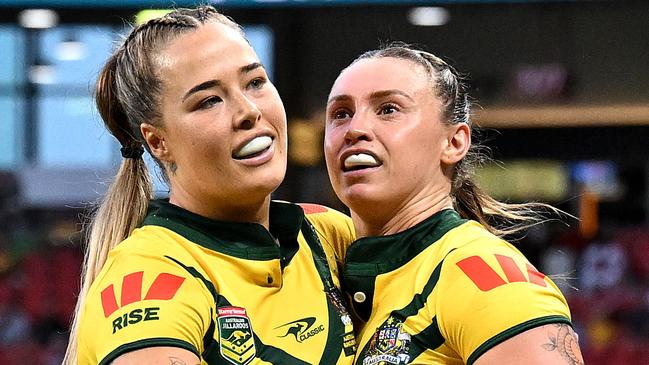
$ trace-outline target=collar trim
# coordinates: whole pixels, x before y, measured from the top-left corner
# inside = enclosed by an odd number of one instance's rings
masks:
[[[160,226],[171,230],[192,242],[209,249],[242,259],[265,260],[281,258],[280,246],[284,250],[290,247],[297,249],[297,240],[301,225],[305,218],[303,211],[298,205],[284,202],[271,201],[270,212],[270,231],[260,224],[247,222],[234,222],[213,220],[191,212],[170,203],[166,200],[152,200],[149,205],[148,212],[142,224]],[[276,237],[281,242],[279,247],[275,241]]]
[[[466,222],[457,212],[451,209],[445,209],[434,214],[425,220],[406,230],[392,235],[367,237],[356,240],[349,248],[346,256],[345,275],[375,276],[389,272],[404,265],[437,241],[450,230]]]

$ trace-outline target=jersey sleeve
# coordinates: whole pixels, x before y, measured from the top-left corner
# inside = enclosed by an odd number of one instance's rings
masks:
[[[81,315],[78,339],[78,365],[107,364],[124,353],[142,348],[160,346],[180,347],[196,354],[199,358],[203,350],[203,339],[209,328],[212,320],[211,306],[205,286],[170,257],[139,252],[121,252],[110,259],[92,286],[85,301]]]
[[[481,355],[493,347],[509,338],[535,327],[551,323],[570,323],[570,314],[566,300],[552,280],[535,269],[521,253],[509,244],[495,237],[486,236],[454,250],[448,254],[444,261],[439,279],[437,307],[437,321],[442,335],[467,364],[471,364]]]

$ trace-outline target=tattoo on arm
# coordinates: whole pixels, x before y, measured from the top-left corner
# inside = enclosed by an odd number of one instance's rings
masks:
[[[542,345],[542,348],[550,352],[556,351],[571,365],[585,365],[580,355],[577,337],[571,327],[566,324],[553,324],[551,328],[548,332],[548,336],[549,342]]]
[[[170,365],[188,365],[184,361],[178,358],[174,357],[169,357],[170,363]],[[201,365],[199,364],[201,363],[197,364],[195,365]]]

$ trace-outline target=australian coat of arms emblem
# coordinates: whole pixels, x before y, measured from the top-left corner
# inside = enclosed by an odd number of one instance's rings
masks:
[[[222,307],[218,309],[218,320],[220,343],[220,353],[223,358],[236,365],[243,365],[247,364],[255,358],[256,352],[251,324],[246,312],[245,308],[237,307]]]
[[[411,335],[404,331],[402,322],[390,316],[387,321],[382,326],[377,329],[370,342],[367,352],[363,361],[363,365],[378,365],[397,364],[395,365],[408,364],[410,361],[409,348],[411,340]]]

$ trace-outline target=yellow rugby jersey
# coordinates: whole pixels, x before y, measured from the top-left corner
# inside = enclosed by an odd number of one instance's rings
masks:
[[[350,219],[343,214],[318,205],[298,205],[281,202],[271,202],[270,232],[258,224],[215,221],[192,213],[164,201],[152,201],[142,226],[110,252],[107,262],[91,287],[82,309],[78,342],[78,364],[108,364],[123,353],[147,347],[170,346],[183,348],[197,354],[203,365],[230,364],[351,364],[356,347],[351,320],[343,304],[337,276],[336,258],[354,238]]]
[[[358,348],[355,365],[394,364],[471,364],[481,355],[501,342],[526,330],[549,323],[571,323],[568,306],[561,292],[550,279],[536,270],[516,248],[493,235],[475,221],[463,220],[454,210],[443,210],[404,232],[387,236],[361,238],[348,248],[343,274],[343,287],[352,300],[352,309],[363,323],[357,336]]]

